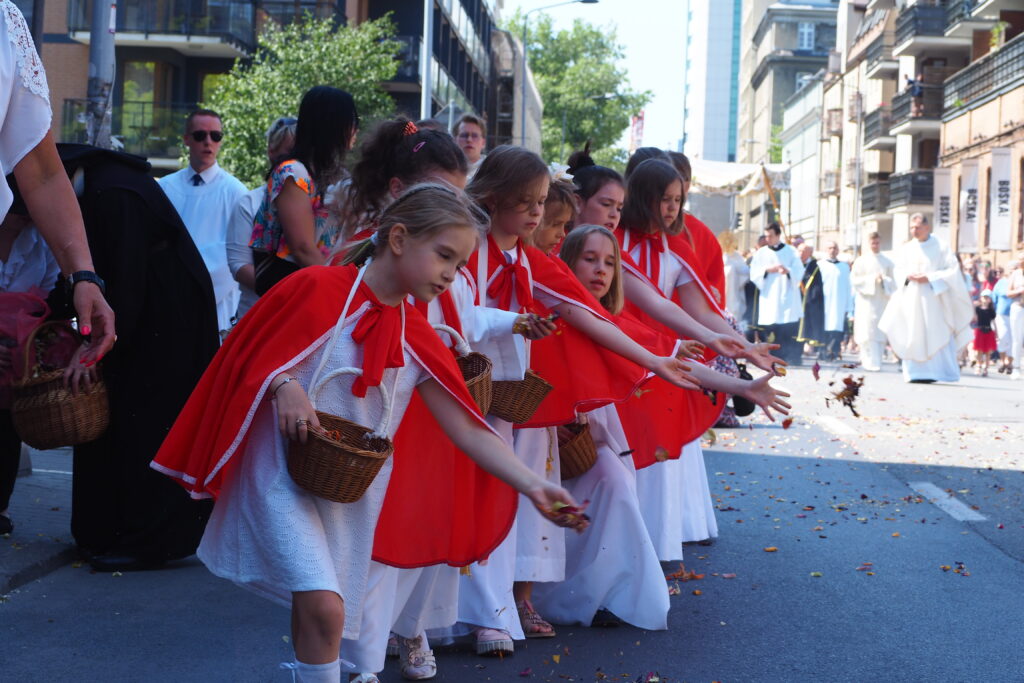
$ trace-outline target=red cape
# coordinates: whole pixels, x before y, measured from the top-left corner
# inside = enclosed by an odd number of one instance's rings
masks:
[[[249,427],[273,377],[308,356],[324,342],[337,321],[358,272],[353,266],[305,268],[287,277],[260,299],[232,331],[197,385],[151,465],[179,481],[196,498],[217,497],[224,482],[244,454]],[[390,482],[376,536],[375,552],[401,566],[421,566],[446,562],[458,567],[484,558],[505,538],[514,518],[518,497],[514,490],[479,469],[472,461],[452,448],[446,457],[433,460],[418,449],[395,447],[394,468],[401,475]],[[406,349],[479,423],[486,425],[463,382],[452,355],[422,315],[406,303]],[[410,535],[392,525],[395,517],[417,519],[418,528],[431,531]],[[421,485],[427,482],[449,482],[458,495],[439,495],[439,489]],[[349,311],[354,313],[360,302],[358,294]],[[488,508],[486,516],[478,508]]]
[[[686,213],[684,217],[685,225],[692,239],[692,250],[700,266],[698,270],[704,281],[714,289],[712,293],[717,292],[716,300],[720,308],[725,308],[725,277],[722,250],[717,238],[709,227],[692,214]]]
[[[563,425],[574,421],[578,413],[586,412],[611,403],[627,401],[652,375],[649,371],[596,343],[563,320],[558,320],[556,333],[538,341],[531,342],[530,368],[554,387],[529,422],[515,426],[532,428]],[[581,307],[600,318],[613,322],[601,305],[583,286],[564,262],[533,247],[525,246],[524,251],[529,268],[534,297],[546,296]],[[551,312],[536,299],[529,310],[542,316]],[[478,251],[471,257],[467,270],[474,275],[478,274]],[[490,260],[487,273],[489,278],[499,264]]]
[[[632,449],[635,468],[641,469],[663,460],[678,458],[684,445],[700,437],[716,423],[725,404],[726,396],[716,391],[714,402],[701,392],[681,389],[656,377],[637,394],[634,399],[618,406],[618,410],[626,436]],[[683,235],[667,236],[668,248],[683,259],[712,309],[721,312],[709,288],[694,265],[698,261],[691,246]],[[647,315],[633,304],[627,302],[626,314],[633,317],[660,334],[675,339],[678,334]],[[639,269],[623,248],[623,267],[649,285],[660,294],[665,295]],[[614,232],[622,247],[625,239],[625,230],[620,227]],[[710,362],[716,354],[706,349],[703,362]],[[678,305],[678,299],[673,292],[672,300]]]

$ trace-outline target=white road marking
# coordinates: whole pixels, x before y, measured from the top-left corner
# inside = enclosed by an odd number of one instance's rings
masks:
[[[814,419],[826,429],[834,434],[841,436],[849,436],[856,435],[857,431],[836,417],[824,415],[826,416],[816,416]]]
[[[33,473],[48,473],[59,474],[70,475],[73,473],[69,471],[50,470],[48,469],[31,468]]]
[[[959,521],[986,521],[987,518],[969,507],[959,500],[930,482],[909,482],[908,486],[913,490],[927,499],[955,519]]]

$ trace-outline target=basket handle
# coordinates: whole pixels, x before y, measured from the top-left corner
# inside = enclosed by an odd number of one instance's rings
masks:
[[[74,335],[78,335],[67,321],[58,320],[44,322],[37,326],[29,335],[24,345],[23,354],[24,358],[22,380],[29,379],[32,367],[32,353],[36,337],[44,328],[55,327],[69,330]]]
[[[342,367],[326,373],[311,390],[309,396],[312,405],[316,410],[316,397],[329,381],[341,375],[349,375],[360,376],[364,373],[361,368],[351,367]],[[385,438],[393,416],[393,397],[382,383],[377,386],[381,393],[384,411],[380,428],[369,435]]]
[[[434,324],[433,328],[439,332],[443,332],[449,335],[455,343],[455,351],[461,356],[465,356],[472,352],[470,347],[463,336],[452,327],[442,324]]]

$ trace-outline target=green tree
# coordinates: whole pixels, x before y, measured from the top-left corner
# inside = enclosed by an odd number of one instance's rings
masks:
[[[227,135],[218,161],[244,183],[252,187],[261,183],[267,166],[265,132],[274,119],[283,115],[296,115],[302,95],[312,86],[330,85],[347,91],[353,95],[363,122],[388,115],[395,109],[393,101],[380,84],[394,77],[398,69],[397,53],[401,44],[394,40],[394,26],[389,17],[363,23],[355,27],[337,27],[332,19],[316,19],[307,14],[305,20],[282,27],[273,24],[260,35],[255,55],[246,60],[237,59],[229,73],[217,81],[203,106],[216,110],[223,118]]]
[[[571,29],[554,30],[552,19],[544,13],[531,24],[527,37],[529,48],[529,64],[543,102],[542,137],[542,155],[545,160],[563,162],[572,150],[581,148],[590,139],[596,161],[615,166],[624,166],[626,154],[617,144],[623,133],[630,125],[631,117],[652,100],[652,93],[648,91],[638,92],[631,89],[625,73],[617,64],[624,57],[624,47],[617,42],[615,29],[598,27],[579,19],[575,20]],[[515,35],[522,35],[522,16],[518,13],[509,20],[507,28]]]

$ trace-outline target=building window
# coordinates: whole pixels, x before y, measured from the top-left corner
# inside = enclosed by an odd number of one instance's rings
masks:
[[[798,22],[797,49],[810,51],[814,49],[815,43],[815,24],[810,22]]]

